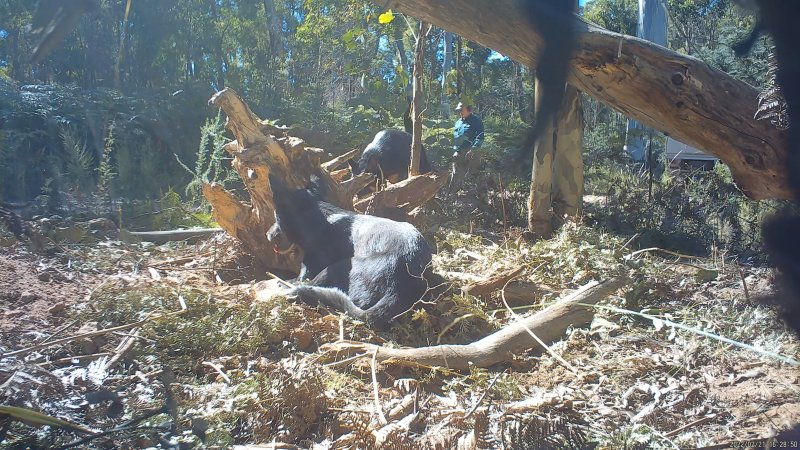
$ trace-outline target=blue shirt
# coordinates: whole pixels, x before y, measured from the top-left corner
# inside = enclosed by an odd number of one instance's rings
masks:
[[[460,118],[456,123],[454,127],[454,150],[458,151],[463,149],[476,148],[481,146],[484,136],[484,127],[480,118],[473,114],[471,114],[465,118]]]

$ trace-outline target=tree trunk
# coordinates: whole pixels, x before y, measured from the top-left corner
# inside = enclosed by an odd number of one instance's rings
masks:
[[[776,129],[767,121],[759,121],[752,118],[757,106],[758,92],[754,88],[703,62],[637,38],[613,33],[582,21],[576,17],[573,24],[578,33],[578,48],[572,60],[567,82],[591,96],[617,109],[627,116],[658,130],[675,139],[715,155],[728,165],[739,187],[752,199],[791,198],[786,170],[788,133]],[[521,2],[510,0],[497,0],[489,6],[482,0],[443,1],[423,0],[391,0],[387,8],[420,18],[493,49],[533,68],[542,47],[542,38],[528,21]]]
[[[440,118],[449,119],[452,113],[450,107],[447,94],[447,81],[448,75],[453,65],[453,45],[454,37],[453,33],[444,31],[444,38],[442,72],[440,104]]]
[[[119,90],[121,86],[121,78],[120,74],[121,66],[124,58],[126,42],[128,33],[128,19],[131,6],[132,0],[127,0],[125,9],[123,22],[121,27],[120,40],[117,58],[114,68],[114,88]]]
[[[395,24],[394,27],[394,33],[395,43],[401,68],[404,73],[408,74],[411,70],[405,50],[403,32],[399,25]],[[404,85],[404,93],[406,101],[406,108],[403,114],[404,130],[413,135],[413,121],[411,117],[412,103],[412,78],[409,77],[405,87]]]
[[[461,59],[462,51],[462,39],[459,35],[456,40],[456,56],[455,60],[456,68],[456,95],[458,99],[461,99],[462,87],[462,57]]]
[[[424,66],[424,59],[425,41],[427,37],[426,25],[424,21],[420,21],[415,50],[415,59],[413,75],[412,103],[413,125],[411,157],[409,175],[414,176],[419,175],[420,171],[422,140],[422,112],[421,108],[422,98],[422,86]]]
[[[285,47],[284,36],[281,27],[281,20],[277,13],[274,0],[263,0],[263,2],[266,18],[266,22],[269,39],[269,44],[272,58],[279,58],[283,56]]]

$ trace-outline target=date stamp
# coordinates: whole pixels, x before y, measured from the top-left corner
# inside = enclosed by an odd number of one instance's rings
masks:
[[[759,448],[776,449],[795,449],[800,448],[800,441],[796,440],[791,440],[777,439],[771,438],[773,439],[767,439],[730,442],[730,447],[737,449]]]

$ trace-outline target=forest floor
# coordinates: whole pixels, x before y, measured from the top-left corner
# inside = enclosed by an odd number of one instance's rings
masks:
[[[490,238],[439,230],[435,269],[458,287],[502,271],[522,267],[514,292],[529,292],[510,305],[520,314],[540,309],[589,280],[625,275],[631,284],[602,302],[590,327],[570,329],[551,349],[569,363],[571,370],[547,353],[534,351],[517,354],[508,363],[464,373],[445,368],[374,364],[369,357],[335,361],[324,345],[342,339],[407,347],[471,342],[513,321],[498,293],[475,297],[455,291],[433,305],[408,313],[388,332],[376,333],[341,315],[287,301],[284,297],[255,297],[253,273],[231,239],[221,235],[195,244],[173,243],[159,246],[101,238],[93,242],[65,243],[36,252],[7,234],[0,235],[0,403],[37,411],[103,434],[94,435],[65,426],[38,426],[43,419],[3,420],[0,448],[134,447],[185,448],[264,444],[263,448],[592,448],[725,448],[750,440],[767,438],[800,422],[800,369],[775,355],[798,360],[800,343],[759,300],[773,293],[773,271],[720,260],[676,258],[656,251],[634,254],[627,240],[584,227],[569,226],[553,239],[530,244],[511,235]],[[708,336],[722,336],[754,347],[749,350]]]

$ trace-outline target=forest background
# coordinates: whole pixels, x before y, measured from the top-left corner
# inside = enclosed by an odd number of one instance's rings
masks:
[[[380,19],[384,11],[374,4],[356,0],[174,0],[104,0],[42,64],[32,65],[29,56],[34,45],[27,32],[36,3],[25,0],[0,1],[0,200],[30,203],[41,211],[52,211],[100,199],[100,208],[133,228],[176,225],[172,223],[132,223],[147,210],[165,210],[188,201],[197,210],[209,209],[199,191],[199,180],[233,183],[221,146],[225,141],[222,117],[205,103],[214,92],[230,86],[243,96],[257,115],[279,124],[301,128],[306,140],[334,155],[365,146],[377,130],[402,126],[413,60],[415,19],[397,15],[390,21]],[[759,223],[775,208],[775,202],[749,201],[735,188],[725,166],[687,178],[658,169],[652,181],[642,167],[632,163],[624,151],[626,117],[586,96],[584,158],[587,169],[587,192],[605,198],[602,210],[587,209],[587,220],[624,234],[643,231],[642,245],[653,244],[701,254],[718,252],[761,263]],[[483,225],[524,225],[528,176],[501,164],[521,143],[532,119],[533,75],[526,67],[477,44],[435,28],[426,39],[424,95],[424,142],[434,161],[447,167],[454,105],[460,101],[474,104],[487,129],[485,152],[503,177],[505,204],[485,199]],[[753,17],[727,0],[669,0],[669,47],[701,59],[760,89],[770,87],[769,41],[762,37],[747,57],[736,58],[730,48],[753,23]],[[581,7],[581,16],[610,30],[635,35],[638,12],[636,0],[592,0]],[[663,169],[664,138],[659,137],[655,151]]]

